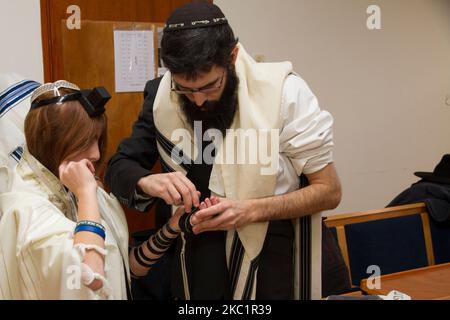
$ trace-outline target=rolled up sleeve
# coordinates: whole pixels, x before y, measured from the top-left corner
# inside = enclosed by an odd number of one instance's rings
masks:
[[[333,118],[329,112],[320,109],[317,99],[308,86],[301,78],[295,75],[290,75],[286,80],[284,85],[283,92],[281,114],[283,121],[283,125],[280,134],[280,152],[286,155],[291,162],[298,175],[305,174],[311,174],[321,170],[327,165],[333,161],[332,151],[334,143],[332,130]]]

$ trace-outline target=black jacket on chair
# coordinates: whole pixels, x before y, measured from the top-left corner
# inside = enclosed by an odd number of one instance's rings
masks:
[[[450,221],[450,185],[431,182],[421,180],[402,192],[389,203],[388,207],[399,205],[424,202],[430,215],[438,223]]]
[[[435,261],[437,264],[450,262],[450,184],[443,184],[421,180],[399,194],[388,206],[392,206],[422,202],[425,202],[430,218],[430,228],[432,239],[433,249]]]

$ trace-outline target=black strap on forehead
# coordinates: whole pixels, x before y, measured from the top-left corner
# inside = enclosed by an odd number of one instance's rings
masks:
[[[31,110],[48,105],[49,105],[66,102],[70,101],[79,100],[81,96],[81,92],[78,92],[74,93],[68,94],[61,96],[53,97],[51,98],[38,101],[34,101],[31,105]]]
[[[91,90],[82,90],[77,92],[42,100],[40,101],[36,101],[31,104],[31,110],[45,106],[55,104],[62,103],[70,101],[79,101],[83,107],[90,117],[95,117],[100,115],[105,112],[105,104],[109,101],[111,97],[108,92],[104,87],[97,87]]]

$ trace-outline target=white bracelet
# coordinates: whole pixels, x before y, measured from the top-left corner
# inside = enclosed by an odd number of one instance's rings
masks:
[[[95,280],[95,275],[91,268],[87,265],[83,263],[81,265],[81,281],[83,285],[88,286]]]
[[[88,286],[93,282],[96,280],[100,280],[102,283],[102,287],[98,290],[96,291],[100,294],[102,294],[105,296],[109,299],[113,298],[112,297],[112,291],[108,284],[107,280],[101,275],[97,273],[94,273],[92,269],[87,265],[83,263],[81,265],[81,281],[83,285]]]
[[[97,273],[94,273],[92,269],[86,264],[82,263],[81,266],[81,280],[83,284],[83,285],[87,286],[91,285],[93,281],[98,280],[100,280],[104,286],[106,283],[106,279],[101,275]]]
[[[107,255],[107,250],[97,245],[91,244],[79,243],[75,245],[74,244],[74,248],[78,250],[83,258],[85,257],[86,253],[86,251],[93,250],[100,254],[100,255],[105,256]]]

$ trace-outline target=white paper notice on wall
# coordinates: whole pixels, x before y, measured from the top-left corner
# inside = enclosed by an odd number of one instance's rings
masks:
[[[115,88],[116,92],[143,92],[146,82],[154,78],[154,52],[153,31],[149,30],[114,30],[115,72]]]

